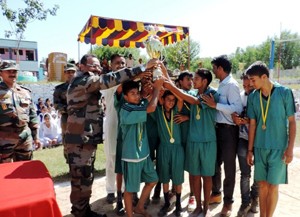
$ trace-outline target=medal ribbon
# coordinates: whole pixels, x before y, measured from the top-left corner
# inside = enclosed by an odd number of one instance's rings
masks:
[[[200,119],[200,106],[198,105],[196,105],[197,111],[197,115],[195,116],[199,116]]]
[[[143,125],[142,124],[144,123],[138,123],[138,145],[140,149],[141,147],[141,143],[143,131]]]
[[[167,129],[171,140],[173,137],[173,108],[171,111],[171,129],[169,126],[165,116],[164,109],[162,106],[162,112],[165,124],[167,128]]]
[[[266,126],[266,121],[268,113],[270,101],[272,88],[273,88],[273,84],[272,83],[271,87],[267,102],[266,109],[265,111],[264,111],[262,99],[262,92],[260,89],[260,104],[262,115],[263,122],[263,126]]]

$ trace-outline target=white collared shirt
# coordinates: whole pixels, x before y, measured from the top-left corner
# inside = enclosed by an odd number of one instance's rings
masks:
[[[241,113],[243,108],[242,103],[242,101],[240,95],[240,91],[238,83],[232,76],[230,73],[224,80],[220,82],[217,92],[219,93],[220,97],[216,107],[217,111],[216,118],[216,122],[219,123],[223,123],[227,124],[234,125],[231,115],[232,113],[236,112],[239,114]]]

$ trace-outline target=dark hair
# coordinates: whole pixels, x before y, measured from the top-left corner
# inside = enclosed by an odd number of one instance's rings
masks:
[[[47,116],[50,120],[50,114],[48,113],[46,113],[43,118],[44,120]]]
[[[196,74],[202,78],[202,79],[206,79],[207,81],[207,85],[208,87],[212,80],[212,74],[208,69],[204,68],[200,68],[196,70],[195,74]]]
[[[231,70],[232,66],[232,65],[227,56],[228,55],[220,55],[222,56],[215,57],[211,62],[211,64],[213,64],[217,66],[217,67],[221,66],[226,73],[229,74]]]
[[[86,65],[87,63],[87,59],[91,57],[94,58],[94,57],[97,58],[97,56],[93,54],[86,54],[81,58],[80,62],[81,64]]]
[[[119,54],[113,54],[110,59],[110,60],[112,64],[113,60],[117,59],[115,58],[125,57]]]
[[[124,95],[127,95],[129,91],[133,89],[138,89],[139,91],[139,82],[131,81],[126,81],[128,82],[124,82],[122,86],[122,91]]]
[[[243,72],[240,77],[241,80],[244,80],[249,79],[248,74],[247,76],[246,72]]]
[[[264,74],[266,74],[268,78],[269,76],[269,70],[265,63],[264,63],[261,61],[257,61],[255,62],[249,66],[246,70],[246,74],[249,76],[257,76],[261,77]]]
[[[163,95],[162,96],[163,100],[164,99],[168,96],[171,95],[175,96],[174,95],[170,90],[165,90]]]
[[[185,77],[189,76],[187,77],[192,77],[193,75],[187,71],[183,71],[185,72],[180,73],[178,77],[179,78],[177,79],[182,81]]]

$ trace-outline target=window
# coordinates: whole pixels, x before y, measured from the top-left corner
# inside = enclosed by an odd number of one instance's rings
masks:
[[[0,54],[5,54],[5,49],[4,48],[0,48]]]
[[[34,51],[30,50],[26,50],[26,60],[33,61],[34,61]]]

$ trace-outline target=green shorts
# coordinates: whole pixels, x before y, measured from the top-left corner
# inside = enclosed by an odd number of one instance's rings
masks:
[[[184,150],[182,146],[166,145],[160,145],[158,149],[158,160],[157,162],[159,181],[164,184],[169,183],[169,182],[171,178],[174,185],[179,185],[183,183],[184,181]]]
[[[140,190],[140,183],[142,182],[149,183],[156,182],[158,181],[158,177],[156,172],[154,168],[154,165],[150,158],[150,156],[148,156],[145,160],[138,162],[132,162],[122,161],[123,174],[125,185],[125,190],[128,192],[139,192]]]
[[[185,170],[189,172],[191,175],[198,176],[198,175],[203,176],[213,176],[215,173],[216,158],[217,152],[217,148],[216,141],[212,141],[214,142],[205,142],[201,143],[195,142],[189,142],[187,143],[186,152]]]
[[[287,184],[287,165],[283,162],[282,158],[284,151],[284,150],[269,149],[255,148],[254,151],[254,179],[257,181],[266,181],[271,184],[275,185],[282,184]]]

